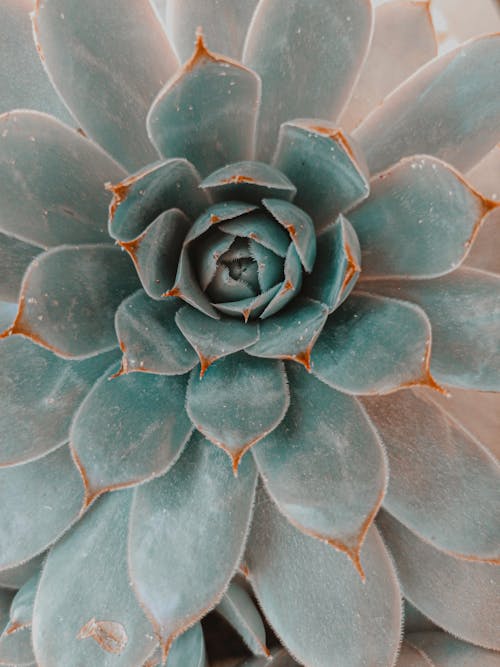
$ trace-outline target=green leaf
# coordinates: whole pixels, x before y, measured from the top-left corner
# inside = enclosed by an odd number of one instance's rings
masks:
[[[217,607],[216,610],[239,634],[250,651],[257,656],[269,656],[269,651],[266,646],[266,634],[264,624],[258,610],[250,596],[244,588],[235,582],[231,582],[224,596]]]
[[[123,374],[110,380],[111,373],[119,367],[114,366],[105,373],[87,396],[75,416],[70,434],[72,451],[84,481],[86,493],[85,504],[89,504],[98,496],[107,491],[137,484],[161,475],[174,465],[194,429],[184,409],[187,376],[169,376],[144,373]]]
[[[313,349],[312,356],[312,371],[319,379],[332,387],[351,394],[374,394],[387,393],[403,387],[421,385],[436,386],[429,372],[431,330],[429,321],[422,309],[412,304],[394,299],[383,298],[371,294],[359,292],[348,299],[328,320]]]
[[[361,249],[356,233],[348,220],[340,214],[336,220],[322,231],[317,240],[317,257],[312,274],[305,277],[303,294],[325,304],[332,313],[348,296],[356,284],[361,271]]]
[[[303,277],[301,261],[294,244],[292,242],[288,248],[284,265],[284,279],[277,292],[260,316],[263,319],[275,314],[284,307],[299,293],[302,286]]]
[[[40,247],[29,244],[14,237],[6,235],[0,232],[0,299],[12,302],[17,301],[23,276],[30,263],[42,250]]]
[[[218,201],[236,200],[259,204],[266,197],[272,197],[292,201],[297,191],[295,185],[282,173],[267,163],[252,161],[243,161],[224,166],[211,174],[201,183],[201,187],[208,192]]]
[[[417,649],[425,654],[426,658],[434,664],[440,667],[472,667],[475,665],[483,667],[497,667],[500,661],[500,657],[497,652],[487,650],[483,648],[466,643],[450,635],[440,632],[426,632],[424,633],[415,633],[408,635],[407,642]],[[425,665],[429,663],[422,663]]]
[[[500,516],[497,510],[500,504],[500,465],[488,451],[444,410],[422,393],[403,391],[387,397],[367,398],[364,403],[386,447],[391,474],[384,507],[407,527],[436,548],[472,560],[500,560]]]
[[[380,512],[377,522],[395,561],[402,590],[404,596],[437,625],[461,639],[499,651],[500,645],[497,623],[500,594],[500,579],[498,565],[470,561],[456,558],[437,549],[425,542],[386,512]],[[465,604],[457,604],[457,600],[463,600]]]
[[[30,461],[45,455],[68,441],[70,425],[74,413],[94,383],[117,357],[114,351],[82,361],[67,361],[21,337],[14,337],[0,342],[0,393],[2,397],[0,404],[0,468]]]
[[[255,343],[259,336],[259,330],[257,324],[247,323],[227,319],[215,320],[206,316],[193,308],[187,306],[180,309],[176,314],[175,321],[181,332],[190,343],[198,355],[201,366],[200,370],[202,377],[209,366],[218,359],[242,350]]]
[[[10,568],[29,559],[43,551],[60,537],[76,520],[83,505],[83,484],[71,457],[68,447],[64,446],[38,460],[10,468],[0,470],[0,505],[2,509],[0,516],[0,569]]]
[[[34,111],[20,110],[0,115],[0,230],[25,242],[46,248],[63,244],[98,243],[110,243],[106,225],[108,206],[108,197],[104,189],[105,182],[109,180],[118,181],[125,176],[124,170],[97,145],[51,116]]]
[[[357,233],[362,249],[363,278],[375,276],[418,277],[432,278],[452,271],[463,261],[484,217],[495,206],[494,202],[483,198],[466,183],[460,174],[441,161],[427,156],[415,156],[405,159],[372,180],[370,197],[349,213],[349,219]]]
[[[164,667],[208,667],[204,640],[202,628],[200,623],[197,623],[176,639],[173,643]],[[161,649],[157,648],[153,654],[143,667],[163,667]]]
[[[481,391],[498,391],[500,387],[500,303],[498,296],[500,289],[500,276],[473,269],[463,268],[451,274],[432,280],[390,281],[379,280],[362,284],[364,289],[412,301],[425,310],[431,323],[433,336],[431,370],[438,382],[467,389],[475,389]]]
[[[289,395],[283,362],[249,357],[243,351],[218,360],[209,367],[202,379],[196,369],[192,370],[186,398],[186,409],[195,427],[211,441],[226,452],[232,460],[234,470],[237,471],[242,457],[253,445],[275,429],[282,420],[289,406]]]
[[[191,225],[189,220],[179,209],[170,209],[159,216],[155,221],[151,223],[141,235],[132,241],[128,242],[118,242],[129,254],[135,265],[141,282],[144,289],[151,298],[159,300],[163,294],[173,287],[177,271],[177,265],[185,237]]]
[[[364,584],[349,561],[344,556],[325,544],[298,531],[279,513],[273,502],[261,493],[257,498],[254,519],[245,558],[249,568],[252,585],[266,617],[285,646],[301,663],[318,667],[331,667],[333,663],[347,667],[358,667],[363,664],[384,667],[394,664],[400,641],[401,606],[399,589],[394,568],[375,527],[370,528],[361,557],[367,578]]]
[[[123,355],[121,373],[146,372],[165,375],[181,375],[188,372],[196,365],[197,359],[196,354],[177,327],[175,318],[181,303],[176,299],[159,302],[150,299],[142,289],[123,301],[116,312],[115,321],[116,332]]]
[[[498,141],[500,117],[500,89],[492,83],[496,78],[500,62],[500,36],[496,34],[477,38],[428,63],[384,100],[383,104],[374,110],[356,131],[354,135],[365,155],[372,174],[380,172],[404,157],[419,154],[433,155],[451,164],[463,172],[469,171]],[[446,104],[443,106],[443,91],[446,91]]]
[[[117,491],[99,500],[74,529],[51,550],[43,571],[35,603],[33,622],[33,641],[37,663],[47,665],[98,665],[102,667],[135,667],[143,663],[153,650],[155,643],[152,629],[136,599],[130,585],[127,570],[127,535],[132,491]]]
[[[288,231],[305,270],[310,273],[314,265],[316,257],[316,234],[314,225],[312,219],[302,210],[296,206],[280,199],[271,199],[267,198],[262,200],[262,204],[281,225]]]
[[[114,156],[130,171],[154,161],[156,154],[147,137],[145,122],[148,109],[158,91],[175,72],[178,62],[165,33],[149,0],[129,0],[125,12],[121,0],[109,0],[104,9],[101,0],[88,0],[83,4],[67,0],[42,0],[36,4],[33,20],[35,39],[52,82],[85,131]]]
[[[310,119],[290,121],[282,124],[273,164],[290,178],[297,188],[297,194],[293,202],[310,215],[318,233],[327,228],[341,212],[348,210],[368,196],[369,190],[368,172],[361,155],[351,143],[350,139],[332,123]]]
[[[185,157],[195,165],[203,176],[226,164],[243,160],[251,160],[254,156],[255,131],[260,99],[260,79],[254,72],[236,62],[211,53],[206,48],[202,34],[198,34],[195,51],[191,58],[159,94],[149,112],[147,120],[148,133],[157,150],[165,157]]]
[[[369,46],[372,27],[372,4],[361,0],[320,0],[312,3],[308,0],[263,0],[257,7],[248,32],[243,55],[243,62],[261,75],[263,88],[259,127],[258,158],[267,161],[272,155],[280,124],[291,118],[311,117],[336,118],[347,101]]]
[[[126,255],[117,248],[100,245],[62,246],[47,251],[34,260],[25,275],[22,286],[18,312],[14,322],[1,337],[20,334],[62,357],[72,359],[84,359],[112,349],[117,345],[114,327],[114,318],[116,309],[124,298],[138,287],[137,276]]]
[[[288,368],[291,399],[290,407],[283,421],[272,433],[254,447],[252,451],[268,492],[281,511],[294,526],[306,534],[316,538],[347,554],[362,577],[364,576],[360,560],[360,552],[364,539],[384,496],[388,473],[382,446],[376,432],[362,407],[356,399],[329,388],[298,367]]]
[[[110,205],[109,232],[112,237],[124,242],[131,242],[138,236],[165,211],[176,208],[182,210],[190,219],[194,219],[202,213],[210,203],[206,194],[199,188],[200,178],[197,171],[186,159],[171,159],[155,163],[120,181],[106,186],[113,194],[113,199]]]
[[[136,489],[131,518],[129,547],[130,571],[134,589],[152,621],[161,644],[163,659],[168,655],[173,641],[219,602],[241,559],[252,511],[256,478],[254,463],[249,459],[242,463],[239,478],[235,479],[221,451],[197,435],[189,443],[179,461],[168,474]]]
[[[3,569],[0,572],[0,588],[13,589],[18,589],[22,587],[24,583],[30,579],[41,567],[46,556],[46,554],[42,553],[18,565],[11,568]],[[1,619],[0,620],[0,628],[2,628]]]

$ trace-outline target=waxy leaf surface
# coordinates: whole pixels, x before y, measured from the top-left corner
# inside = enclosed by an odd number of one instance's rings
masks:
[[[383,497],[387,479],[387,466],[380,441],[365,412],[356,399],[331,389],[301,368],[288,368],[291,399],[290,407],[282,423],[268,436],[253,448],[253,454],[267,490],[282,512],[297,528],[347,554],[361,573],[359,554],[364,539]]]
[[[266,646],[266,634],[264,625],[261,616],[252,599],[245,589],[234,580],[229,586],[224,596],[216,609],[219,614],[236,630],[246,645],[253,654],[259,656],[269,656],[269,651]]]
[[[79,667],[83,665],[98,665],[102,667],[135,667],[145,661],[153,650],[155,642],[152,629],[136,599],[130,585],[127,570],[127,535],[132,491],[119,491],[102,498],[71,532],[52,549],[45,565],[35,603],[33,622],[33,640],[37,662],[40,666],[64,665],[68,667]]]
[[[305,535],[290,524],[265,495],[260,494],[257,499],[254,519],[245,558],[250,570],[251,582],[267,619],[292,655],[302,663],[315,667],[329,667],[337,662],[344,667],[357,667],[365,662],[376,667],[386,667],[395,661],[400,639],[401,606],[399,589],[394,569],[380,537],[373,526],[368,533],[362,555],[362,561],[366,574],[366,583],[362,582],[349,560],[326,544]]]
[[[128,169],[133,170],[155,160],[157,155],[147,136],[145,122],[148,109],[155,96],[176,70],[178,62],[154,10],[148,0],[129,0],[125,12],[121,0],[110,0],[103,6],[101,0],[88,0],[84,3],[75,3],[71,0],[37,0],[33,21],[35,35],[47,72],[66,103],[85,131],[97,141]]]
[[[106,154],[98,145],[83,137],[76,131],[50,116],[39,112],[21,110],[8,113],[0,117],[0,230],[26,242],[46,248],[62,244],[93,243],[110,243],[106,225],[109,198],[104,189],[105,182],[110,180],[117,181],[125,176],[123,169]]]
[[[252,510],[256,477],[255,466],[250,458],[242,463],[237,480],[222,452],[200,436],[195,435],[172,470],[162,477],[136,489],[131,518],[129,545],[130,571],[134,589],[152,621],[165,657],[174,639],[215,606],[222,596],[240,561],[246,538]]]

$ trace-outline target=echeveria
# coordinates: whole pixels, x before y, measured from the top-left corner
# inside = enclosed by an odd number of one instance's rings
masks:
[[[242,666],[379,667],[498,665],[498,565],[500,557],[500,469],[494,453],[500,384],[500,273],[497,238],[500,119],[500,35],[477,37],[439,55],[428,2],[393,0],[374,9],[368,0],[157,0],[155,10],[148,0],[37,0],[32,15],[34,45],[28,43],[30,1],[4,0],[0,6],[0,37],[8,66],[20,65],[20,83],[9,68],[1,73],[0,160],[0,506],[0,664],[41,666],[202,667],[213,661],[209,611],[216,610],[253,654]],[[401,642],[402,596],[406,598],[406,635]],[[270,640],[269,625],[283,645]]]

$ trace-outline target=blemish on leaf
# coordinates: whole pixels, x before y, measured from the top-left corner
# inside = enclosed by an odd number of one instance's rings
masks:
[[[109,653],[120,655],[125,649],[128,642],[128,638],[124,626],[120,623],[114,621],[98,620],[91,618],[79,631],[77,638],[81,640],[91,638],[95,640],[101,648]]]

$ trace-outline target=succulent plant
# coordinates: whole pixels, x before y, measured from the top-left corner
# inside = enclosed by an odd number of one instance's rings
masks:
[[[7,78],[0,127],[0,506],[0,664],[91,667],[201,667],[208,664],[201,621],[215,608],[254,653],[243,665],[332,667],[500,664],[497,626],[500,544],[500,466],[494,452],[500,380],[498,226],[500,209],[492,176],[500,163],[499,34],[475,38],[440,56],[427,2],[394,0],[374,9],[368,0],[170,0],[158,3],[165,26],[149,1],[37,0],[32,19],[36,50],[26,48],[29,0],[4,0],[0,6],[0,33],[11,61],[20,64],[20,85]],[[254,598],[283,646],[267,649],[266,629]],[[406,636],[401,644],[402,595],[407,601]]]

